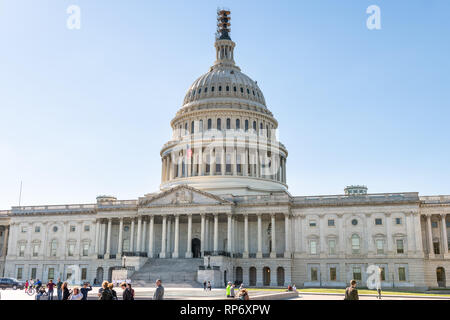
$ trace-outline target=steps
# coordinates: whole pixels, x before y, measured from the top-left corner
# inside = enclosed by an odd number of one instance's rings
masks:
[[[152,258],[147,260],[147,262],[137,271],[131,276],[131,280],[134,286],[154,286],[154,284],[157,279],[161,279],[164,287],[202,287],[202,285],[197,282],[197,273],[198,267],[204,263],[204,259],[156,259]]]

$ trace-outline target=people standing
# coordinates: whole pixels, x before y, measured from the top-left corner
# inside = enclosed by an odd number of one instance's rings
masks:
[[[131,291],[133,299],[134,301],[135,294],[135,290],[132,288],[131,283],[131,282],[127,283],[126,284],[127,288]]]
[[[207,288],[210,292],[212,289],[211,283],[212,282],[208,281]]]
[[[245,288],[241,286],[241,288],[239,292],[238,298],[241,300],[249,300],[249,297],[248,292]]]
[[[125,300],[129,301],[134,300],[133,294],[131,290],[124,281],[121,285],[121,287],[123,290],[123,297],[122,295],[123,300]]]
[[[356,288],[356,284],[357,284],[356,280],[351,280],[350,285],[350,286],[346,288],[345,292],[345,296],[344,300],[359,300],[358,290]]]
[[[68,288],[68,283],[66,282],[65,281],[62,285],[61,289],[62,291],[62,300],[69,300],[69,298],[71,294],[71,293]]]
[[[108,285],[109,285],[108,281],[104,281],[102,284],[102,288],[99,289],[99,292],[100,300],[113,300],[113,294],[109,288]]]
[[[83,296],[83,295],[80,291],[79,287],[74,287],[73,290],[72,294],[70,296],[69,300],[82,300]]]
[[[62,300],[62,287],[63,283],[59,277],[57,280],[56,286],[57,288],[57,296],[58,300]]]
[[[162,283],[160,279],[159,278],[156,282],[156,289],[153,296],[153,300],[163,300],[164,298],[164,288],[161,283]]]
[[[108,285],[108,289],[109,289],[112,295],[112,300],[118,300],[117,294],[115,290],[114,289],[114,285],[113,283],[109,283]]]
[[[226,294],[227,298],[231,298],[231,282],[228,282],[226,289]]]
[[[235,298],[235,286],[236,285],[232,284],[230,290],[230,294],[231,298]]]
[[[204,291],[206,291],[207,287],[207,283],[205,280],[203,283]]]
[[[92,290],[92,286],[88,283],[87,282],[83,284],[83,286],[80,290],[81,293],[83,297],[82,300],[87,300],[88,294],[88,292]]]
[[[28,278],[25,283],[25,291],[28,291],[29,283]]]
[[[47,284],[48,292],[48,300],[53,300],[53,295],[55,283],[54,284],[52,279],[51,278]]]

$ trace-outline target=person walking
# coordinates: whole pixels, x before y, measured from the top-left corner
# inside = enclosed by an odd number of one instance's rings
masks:
[[[228,282],[226,289],[226,294],[227,298],[231,298],[231,282]]]
[[[72,294],[70,296],[69,300],[81,300],[83,299],[83,295],[80,291],[80,288],[78,287],[74,287],[73,290]]]
[[[109,288],[109,284],[108,281],[104,281],[102,284],[102,288],[99,289],[100,300],[113,300],[113,294]]]
[[[356,284],[357,284],[356,280],[351,280],[350,285],[350,286],[346,288],[345,292],[345,296],[344,300],[359,300],[358,290],[356,288]]]
[[[57,288],[57,298],[58,300],[62,300],[62,287],[63,283],[59,277],[57,280],[56,286]]]
[[[161,281],[159,278],[156,282],[156,289],[153,296],[153,300],[163,300],[164,298],[164,288],[161,283]]]
[[[53,295],[55,283],[54,284],[52,279],[51,278],[47,284],[48,292],[48,300],[53,300]]]
[[[82,300],[87,300],[88,294],[88,292],[92,290],[92,286],[88,283],[86,283],[88,282],[84,283],[82,289],[81,287],[80,291],[83,296]]]
[[[25,283],[25,291],[28,291],[29,283],[28,278]]]
[[[62,300],[69,300],[69,298],[71,294],[71,293],[68,288],[68,283],[66,282],[64,282],[61,287],[62,293]]]
[[[134,300],[133,294],[131,290],[127,285],[126,282],[124,282],[121,285],[122,290],[123,288],[123,297],[122,295],[123,300],[125,300],[129,301]]]
[[[212,282],[208,281],[207,288],[207,290],[211,291],[212,289],[211,283]]]
[[[205,280],[203,283],[204,291],[206,291],[207,287],[207,283]]]
[[[126,284],[128,289],[131,291],[133,299],[134,301],[135,294],[135,290],[132,288],[131,283],[131,282],[127,283]]]

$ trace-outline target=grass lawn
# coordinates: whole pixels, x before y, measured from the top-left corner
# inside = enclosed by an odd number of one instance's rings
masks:
[[[394,295],[417,296],[436,296],[449,297],[450,299],[450,294],[441,294],[427,293],[411,292],[407,292],[387,290],[383,290],[381,295]],[[306,288],[302,289],[298,289],[296,290],[300,292],[311,293],[338,293],[344,295],[345,293],[345,289],[320,288]],[[358,293],[361,294],[377,294],[376,290],[360,289],[358,289]]]

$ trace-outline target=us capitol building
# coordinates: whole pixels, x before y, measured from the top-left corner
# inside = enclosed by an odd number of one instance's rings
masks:
[[[370,194],[365,186],[348,186],[342,195],[316,196],[291,196],[287,190],[287,149],[277,138],[278,123],[267,106],[263,94],[256,81],[244,74],[234,61],[235,44],[230,37],[230,12],[222,9],[218,14],[218,31],[215,42],[216,60],[208,72],[197,79],[188,90],[182,106],[171,122],[173,136],[160,150],[162,168],[160,191],[147,194],[134,200],[119,200],[111,196],[99,196],[93,204],[19,206],[0,212],[0,276],[22,279],[67,279],[77,272],[81,281],[99,282],[110,279],[114,271],[126,267],[134,284],[152,284],[157,277],[166,285],[195,285],[209,279],[215,287],[222,286],[226,281],[243,282],[248,286],[301,286],[343,287],[353,278],[365,287],[367,266],[374,264],[381,267],[382,286],[389,287],[419,289],[450,286],[450,262],[448,229],[450,225],[450,196],[421,196],[416,192]]]

